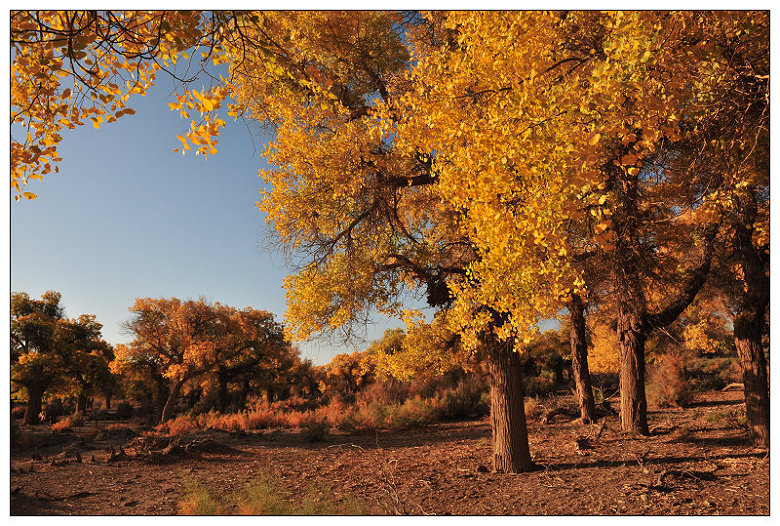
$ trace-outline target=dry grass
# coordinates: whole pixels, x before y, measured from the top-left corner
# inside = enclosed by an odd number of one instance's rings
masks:
[[[330,488],[311,485],[305,488],[302,495],[294,496],[266,473],[261,473],[239,493],[227,495],[213,491],[194,480],[188,481],[185,486],[185,495],[178,503],[178,512],[183,515],[232,515],[237,512],[241,515],[275,515],[279,516],[300,515],[361,515],[367,513],[365,506],[351,498],[336,498]]]

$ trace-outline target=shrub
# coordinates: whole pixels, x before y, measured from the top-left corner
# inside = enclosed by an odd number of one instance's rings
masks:
[[[337,429],[344,432],[349,433],[355,433],[358,429],[358,425],[354,411],[350,411],[343,414],[336,424]]]
[[[277,427],[281,427],[284,423],[284,419],[268,407],[264,407],[257,407],[247,413],[247,427],[250,429],[263,429]]]
[[[218,515],[227,514],[228,512],[224,504],[214,497],[208,489],[194,481],[190,480],[185,483],[185,496],[178,502],[179,513],[183,515]]]
[[[552,393],[555,389],[555,383],[553,377],[544,372],[539,375],[530,377],[526,379],[526,384],[525,389],[527,394],[531,396],[537,396]]]
[[[44,404],[42,408],[42,412],[46,414],[48,418],[53,420],[65,415],[66,411],[61,400],[59,398],[55,398]]]
[[[403,404],[397,406],[397,408],[390,416],[387,423],[391,429],[403,429],[424,427],[436,421],[441,411],[432,400],[425,400],[419,397],[415,397],[406,400]]]
[[[51,428],[53,432],[58,432],[56,433],[64,432],[68,432],[72,431],[72,426],[73,426],[72,422],[70,418],[64,418],[53,424]]]
[[[174,436],[191,433],[197,431],[199,428],[197,420],[191,416],[181,415],[161,424],[157,428],[158,430],[166,433],[170,436]]]
[[[85,418],[83,413],[78,412],[71,415],[68,418],[72,425],[72,426],[77,427],[83,426],[85,421]]]
[[[541,419],[546,412],[545,408],[540,402],[537,398],[526,398],[524,403],[524,407],[525,413],[527,420],[532,421],[537,421]]]
[[[309,415],[301,422],[299,435],[300,439],[305,442],[312,442],[321,441],[328,435],[330,427],[326,420],[318,418],[313,415]]]
[[[124,401],[117,405],[116,410],[116,416],[121,419],[127,419],[132,417],[134,413],[133,408],[128,402]]]
[[[749,431],[746,414],[745,407],[736,409],[732,409],[727,412],[725,419],[728,426],[743,432]]]
[[[649,403],[658,407],[667,407],[675,405],[685,407],[693,401],[693,394],[687,377],[682,358],[675,355],[665,355],[662,360],[660,365],[651,370],[646,388],[647,399]]]

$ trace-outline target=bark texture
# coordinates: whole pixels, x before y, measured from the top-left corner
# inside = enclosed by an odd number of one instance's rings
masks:
[[[519,355],[506,343],[497,341],[492,337],[486,342],[491,380],[491,411],[493,446],[493,470],[500,473],[516,473],[532,471],[535,467],[530,454],[524,406],[524,392]]]
[[[770,417],[769,390],[767,368],[762,339],[764,335],[766,310],[770,300],[770,282],[768,272],[768,251],[753,246],[753,230],[744,225],[750,224],[746,221],[735,228],[734,245],[738,252],[738,258],[743,275],[742,292],[737,311],[733,320],[735,343],[743,375],[744,390],[747,420],[751,439],[756,445],[769,447]],[[751,220],[756,213],[754,203],[748,203],[744,208],[745,215]]]
[[[182,387],[185,381],[181,380],[175,382],[171,390],[165,405],[161,414],[160,423],[164,423],[171,418]]]
[[[222,373],[218,373],[217,376],[218,383],[217,400],[218,410],[221,412],[225,412],[227,408],[228,402],[228,379],[226,374]]]
[[[588,424],[596,421],[595,403],[588,365],[587,352],[587,331],[584,311],[585,307],[579,295],[573,294],[569,306],[571,322],[570,337],[570,343],[572,358],[572,368],[580,410],[582,424]]]
[[[752,442],[761,446],[769,446],[770,424],[770,409],[768,389],[768,379],[766,363],[762,342],[763,323],[749,320],[740,320],[735,322],[734,327],[735,343],[743,375],[744,391],[747,422]]]
[[[624,431],[638,433],[645,436],[649,435],[647,420],[647,406],[645,390],[645,337],[641,330],[634,330],[630,328],[634,321],[631,317],[625,315],[619,318],[619,325],[624,324],[623,329],[618,330],[621,366],[620,375],[621,405],[621,426]]]
[[[42,399],[44,390],[40,384],[36,382],[32,382],[26,385],[28,394],[28,399],[23,422],[27,425],[33,425],[38,424],[40,420],[39,416],[42,409]]]
[[[77,408],[76,410],[78,413],[85,414],[87,409],[88,401],[88,396],[85,394],[79,394],[77,398]]]

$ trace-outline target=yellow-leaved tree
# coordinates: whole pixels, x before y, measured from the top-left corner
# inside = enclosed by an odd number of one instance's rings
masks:
[[[735,279],[744,285],[734,333],[745,370],[748,413],[759,441],[768,425],[765,364],[759,346],[768,290],[768,195],[768,14],[745,12],[568,12],[438,12],[425,15],[371,12],[217,12],[139,13],[139,41],[150,47],[125,52],[111,35],[91,28],[135,26],[132,15],[91,14],[78,18],[59,12],[13,15],[15,109],[16,124],[41,127],[26,140],[51,157],[56,151],[56,119],[32,110],[41,99],[50,107],[92,112],[92,106],[70,101],[56,79],[62,70],[90,92],[114,88],[106,82],[115,71],[96,74],[97,86],[78,76],[82,51],[119,57],[118,71],[126,70],[122,57],[150,61],[137,77],[143,88],[155,70],[190,47],[205,48],[203,58],[228,65],[228,73],[205,90],[185,90],[170,107],[193,122],[181,139],[183,148],[211,155],[222,122],[215,113],[227,98],[229,113],[272,125],[277,136],[264,153],[272,167],[262,174],[267,185],[259,204],[300,267],[287,280],[289,333],[296,338],[353,327],[374,309],[401,316],[407,289],[417,288],[466,350],[483,349],[491,366],[495,469],[519,472],[533,467],[527,445],[518,357],[540,318],[554,317],[564,308],[579,310],[575,298],[590,298],[582,260],[598,260],[614,302],[621,364],[621,417],[624,430],[648,433],[644,387],[645,343],[650,334],[671,324],[696,295],[708,276],[718,225],[729,225],[725,241],[734,258]],[[12,182],[39,175],[50,165],[34,149],[21,147]],[[35,74],[45,80],[42,92],[29,92]],[[22,57],[39,57],[31,67]]]
[[[476,305],[489,306],[506,315],[497,335],[503,339],[522,338],[538,318],[556,310],[562,299],[585,291],[576,256],[589,253],[602,260],[615,306],[621,368],[621,417],[623,430],[648,434],[644,388],[645,342],[650,334],[671,324],[695,297],[707,278],[721,214],[716,193],[739,188],[740,179],[731,177],[728,167],[736,167],[714,135],[725,114],[746,109],[759,130],[762,116],[764,14],[756,13],[695,13],[601,12],[527,13],[459,12],[431,14],[446,43],[419,56],[411,78],[418,88],[406,102],[410,107],[398,137],[437,153],[435,164],[445,199],[463,214],[462,224],[478,256],[469,269],[469,278],[455,285],[455,312],[463,313],[458,320],[476,330],[485,329],[488,319],[466,315]],[[740,127],[729,131],[728,145],[756,142],[743,118]],[[760,150],[754,148],[736,157],[753,167]],[[742,82],[752,89],[729,95],[722,88]]]

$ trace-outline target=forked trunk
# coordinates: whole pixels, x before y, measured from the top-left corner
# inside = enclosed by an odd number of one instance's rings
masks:
[[[747,422],[752,442],[757,445],[768,447],[770,430],[770,411],[766,362],[762,344],[763,322],[763,315],[758,321],[737,317],[734,324],[735,343],[743,375],[744,391]]]
[[[572,368],[580,410],[582,424],[588,424],[596,421],[595,404],[587,357],[587,332],[584,311],[584,305],[579,295],[573,294],[569,306],[571,322],[570,337],[570,343],[572,358]]]
[[[530,455],[524,405],[524,393],[519,356],[508,343],[494,341],[492,337],[487,345],[491,382],[491,416],[493,443],[493,463],[494,471],[502,473],[516,473],[532,471],[535,467]]]

